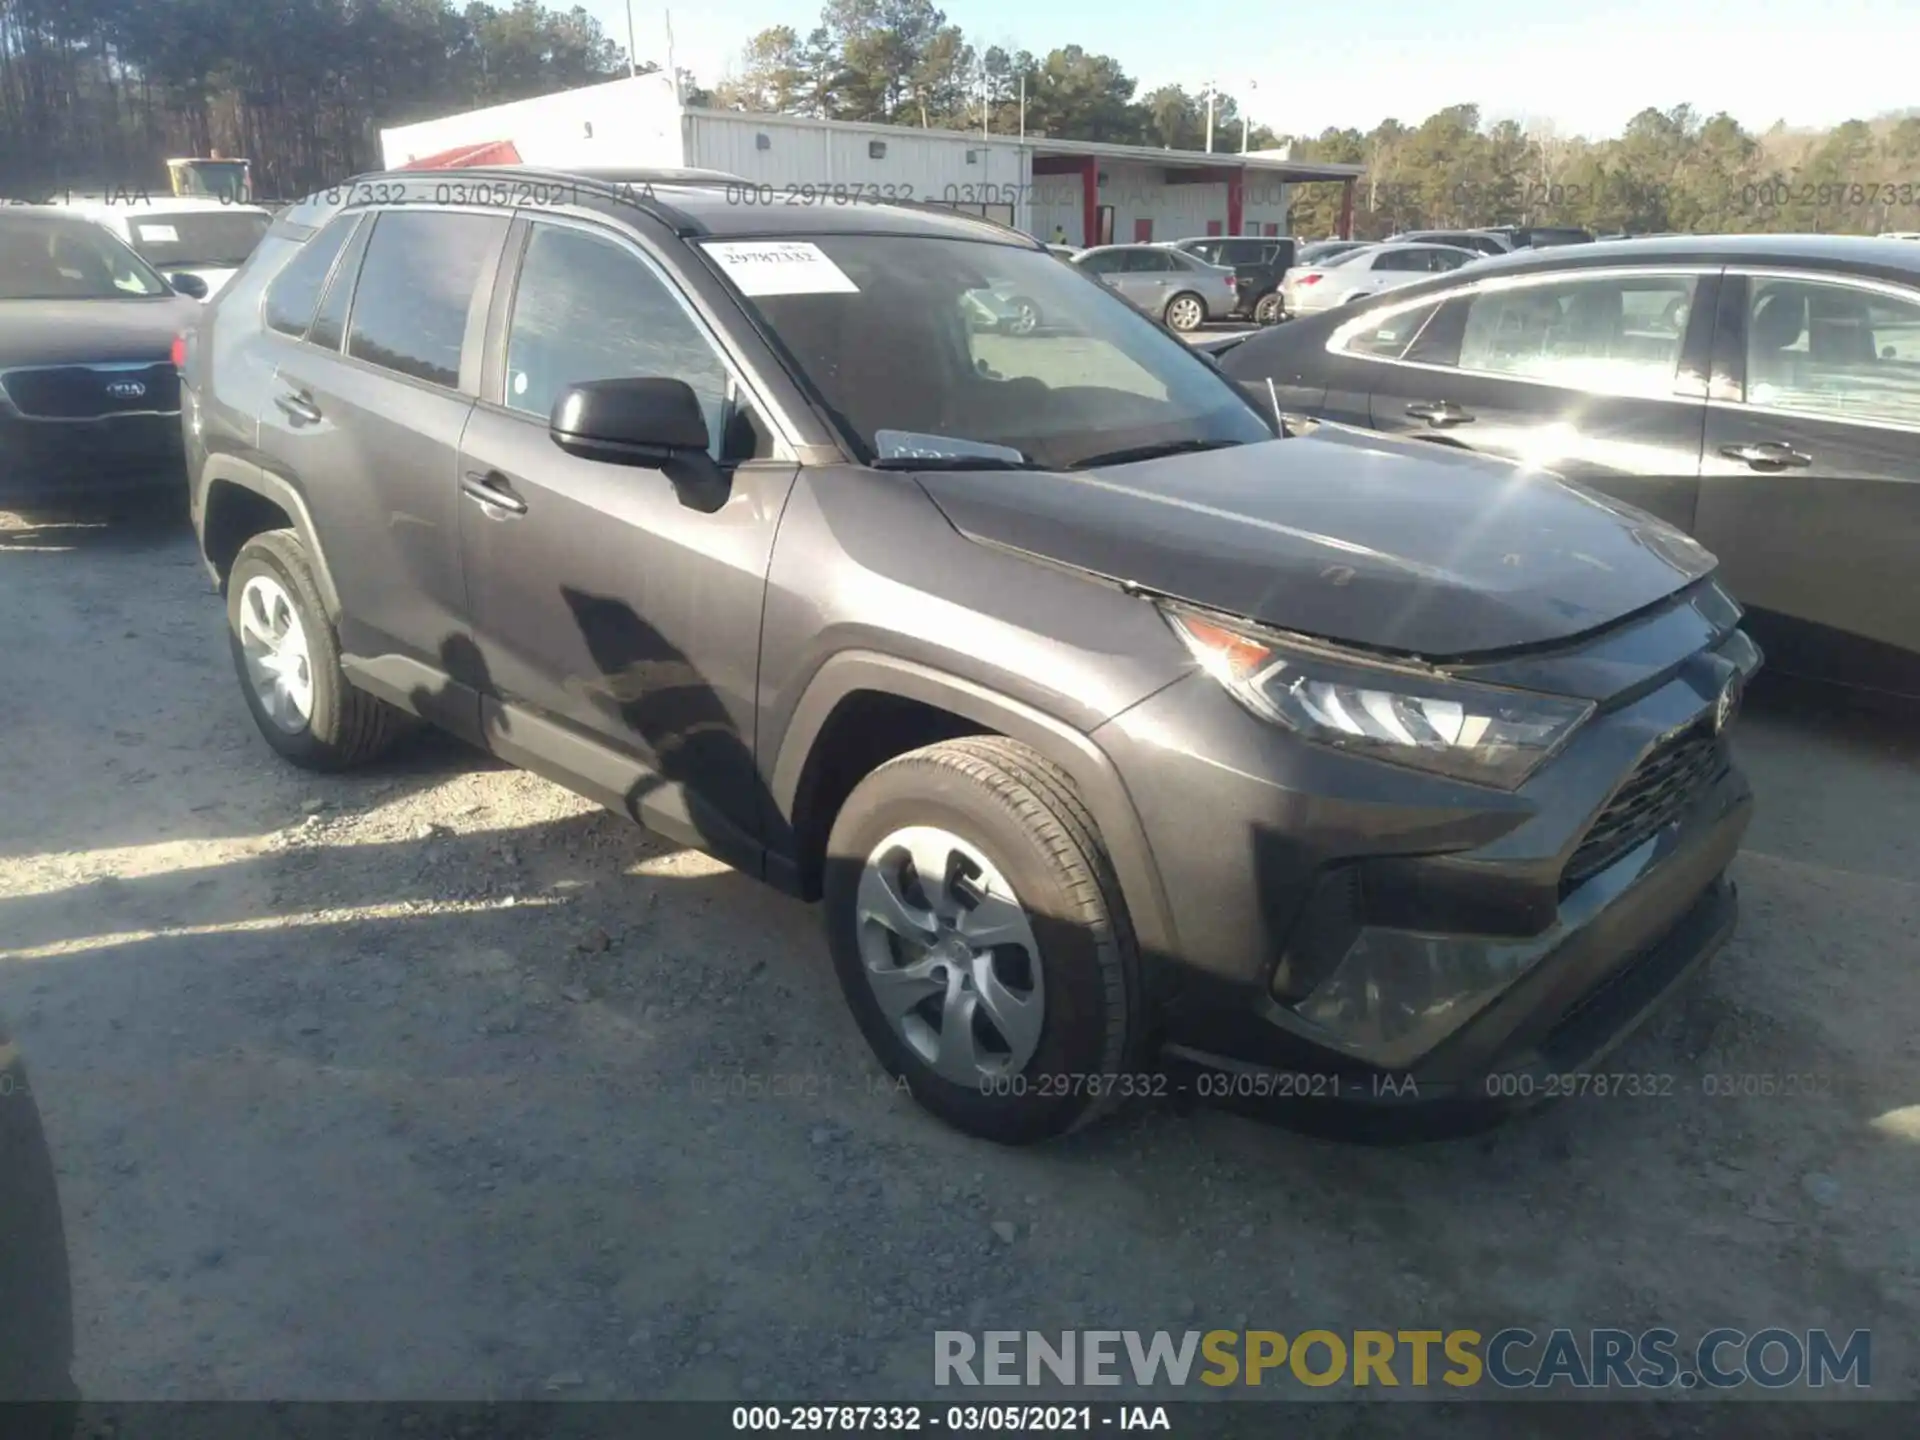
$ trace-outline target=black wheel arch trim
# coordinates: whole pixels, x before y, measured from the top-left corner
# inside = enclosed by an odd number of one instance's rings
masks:
[[[224,592],[224,580],[206,551],[207,502],[215,484],[227,484],[251,492],[279,506],[293,520],[293,528],[309,558],[319,588],[330,617],[337,621],[341,613],[338,593],[309,511],[299,492],[285,480],[235,456],[209,455],[193,488],[195,525],[202,561],[217,588]]]
[[[1162,882],[1131,796],[1107,756],[1089,736],[1065,722],[979,684],[930,667],[875,652],[843,651],[828,658],[815,672],[791,713],[770,776],[772,797],[781,814],[792,822],[807,767],[819,738],[842,701],[861,690],[890,694],[948,711],[982,727],[1028,745],[1069,774],[1100,831],[1138,942],[1146,954],[1168,956],[1179,954]]]

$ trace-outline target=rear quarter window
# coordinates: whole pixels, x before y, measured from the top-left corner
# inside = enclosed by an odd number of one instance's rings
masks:
[[[268,286],[264,311],[265,324],[274,331],[296,338],[304,336],[313,318],[332,267],[359,216],[341,216],[300,246],[297,253],[281,268]],[[297,244],[281,236],[270,236],[261,246]]]

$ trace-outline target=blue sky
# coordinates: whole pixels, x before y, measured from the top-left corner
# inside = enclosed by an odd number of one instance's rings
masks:
[[[1252,116],[1282,132],[1313,133],[1333,124],[1369,128],[1390,114],[1412,122],[1447,104],[1477,99],[1487,117],[1550,121],[1564,133],[1612,134],[1639,109],[1687,102],[1706,113],[1725,109],[1756,130],[1782,119],[1795,126],[1823,126],[1920,103],[1920,4],[1913,0],[1486,0],[1337,0],[1285,7],[1234,0],[1201,8],[1144,0],[1056,0],[1038,5],[1010,0],[954,0],[942,8],[975,42],[1043,52],[1072,42],[1114,55],[1146,90],[1161,83],[1216,84],[1248,99]],[[804,32],[818,22],[818,0],[681,0],[670,8],[678,62],[711,86],[735,63],[747,35],[784,22]],[[665,62],[666,8],[633,0],[635,48],[640,57]],[[624,0],[581,0],[623,45],[628,31]]]

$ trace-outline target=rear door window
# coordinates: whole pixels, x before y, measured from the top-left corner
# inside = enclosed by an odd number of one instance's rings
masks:
[[[394,210],[379,214],[360,271],[347,347],[350,356],[412,378],[448,388],[458,387],[461,355],[479,279],[499,250],[509,221],[502,215]]]
[[[1585,277],[1546,283],[1493,287],[1468,299],[1458,362],[1462,370],[1529,378],[1574,388],[1652,397],[1671,396],[1698,277],[1687,275],[1640,274]]]

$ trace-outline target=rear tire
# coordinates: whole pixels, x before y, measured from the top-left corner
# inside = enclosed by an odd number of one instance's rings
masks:
[[[1207,319],[1207,307],[1200,297],[1190,292],[1182,292],[1169,299],[1163,313],[1163,319],[1169,328],[1179,333],[1188,333],[1198,329]]]
[[[230,647],[244,698],[264,739],[284,760],[317,772],[337,772],[360,766],[378,757],[412,726],[411,716],[351,685],[341,667],[338,639],[323,602],[303,545],[292,530],[277,530],[254,536],[240,548],[226,582]],[[260,636],[260,616],[267,608],[286,615],[289,632],[297,627],[304,659],[293,679],[302,700],[273,707],[262,691],[257,663],[249,663],[249,638]],[[249,620],[247,607],[257,607]]]
[[[1281,314],[1281,301],[1277,291],[1260,297],[1255,306],[1253,317],[1257,324],[1268,325],[1278,322]]]
[[[1029,747],[999,737],[973,737],[936,744],[893,759],[861,780],[839,812],[828,843],[825,888],[826,922],[836,970],[855,1019],[882,1065],[930,1112],[970,1135],[1006,1144],[1028,1144],[1068,1133],[1148,1088],[1136,1065],[1142,1027],[1137,953],[1112,868],[1088,814],[1066,775]],[[943,940],[926,944],[883,916],[932,919],[947,910],[959,918],[906,929]],[[969,948],[964,937],[988,926],[1023,938]],[[942,874],[931,880],[911,861],[924,855]],[[1020,1024],[1000,1028],[1007,1014]]]

